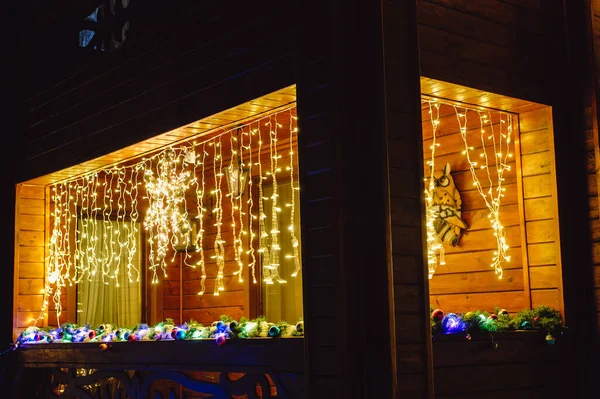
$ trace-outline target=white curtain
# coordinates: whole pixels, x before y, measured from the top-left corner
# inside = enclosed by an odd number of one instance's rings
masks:
[[[294,260],[285,256],[294,252],[291,241],[291,234],[288,229],[290,222],[290,207],[285,205],[292,202],[292,188],[290,183],[278,184],[278,202],[281,212],[279,212],[280,250],[279,274],[287,283],[262,284],[263,290],[263,313],[267,320],[272,321],[284,320],[295,324],[303,315],[302,290],[302,272],[298,273],[297,277],[292,277],[295,267]],[[295,236],[300,241],[300,217],[298,196],[296,194],[296,200],[294,216]],[[262,200],[267,218],[266,229],[269,234],[271,222],[271,199]],[[272,187],[264,186],[264,198],[270,198],[273,192]]]
[[[130,261],[141,274],[140,229],[139,223],[116,221],[87,219],[78,223],[78,229],[81,235],[78,247],[79,257],[78,262],[88,270],[97,270],[95,274],[87,274],[77,286],[77,323],[81,325],[88,324],[95,326],[105,323],[109,323],[114,325],[132,327],[141,322],[142,309],[141,282],[141,275],[138,282],[138,273],[134,272],[130,281],[127,265]],[[125,251],[125,244],[130,248],[135,248],[135,252]],[[105,276],[103,280],[103,270],[112,272]],[[93,240],[94,236],[98,241]]]

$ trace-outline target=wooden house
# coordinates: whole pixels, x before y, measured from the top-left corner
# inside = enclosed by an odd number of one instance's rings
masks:
[[[600,163],[597,103],[598,1],[518,0],[462,0],[247,2],[82,1],[77,4],[46,0],[13,9],[11,25],[27,25],[21,49],[13,43],[14,103],[9,121],[17,143],[4,159],[3,184],[14,213],[3,228],[3,251],[15,260],[4,286],[3,338],[12,343],[31,325],[48,329],[66,322],[78,324],[117,323],[88,315],[115,296],[130,314],[121,324],[212,323],[224,315],[237,321],[264,316],[272,322],[304,322],[305,330],[290,338],[231,339],[219,346],[212,340],[128,342],[24,343],[10,353],[11,370],[4,382],[17,398],[65,393],[77,397],[145,397],[151,392],[158,397],[405,398],[511,398],[583,397],[591,389],[600,333],[600,228],[597,173]],[[567,328],[549,344],[539,331],[432,335],[431,309],[452,313],[505,310],[510,315],[543,305],[558,310]],[[435,223],[428,217],[435,204],[444,216]],[[434,191],[451,181],[452,192]],[[102,229],[103,245],[93,241]]]

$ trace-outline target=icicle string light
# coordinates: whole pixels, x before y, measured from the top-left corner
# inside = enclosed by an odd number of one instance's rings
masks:
[[[263,281],[272,283],[270,263],[271,259],[270,252],[270,247],[268,241],[269,236],[266,225],[267,219],[264,209],[264,201],[263,182],[266,178],[263,174],[261,158],[262,144],[262,135],[260,123],[259,123],[257,131],[258,135],[258,152],[256,165],[258,168],[258,207],[259,229],[259,246],[258,251],[260,259],[262,265]]]
[[[510,151],[510,144],[512,140],[512,115],[501,113],[498,135],[494,130],[491,114],[487,112],[477,111],[479,117],[481,149],[480,157],[483,161],[481,165],[471,159],[471,153],[475,148],[469,145],[467,139],[467,114],[469,110],[465,108],[460,109],[454,105],[456,117],[458,121],[461,135],[465,148],[463,152],[468,162],[474,185],[483,199],[489,212],[489,217],[496,241],[497,247],[491,265],[500,280],[503,275],[503,263],[511,261],[508,253],[509,247],[506,241],[506,232],[499,218],[501,203],[506,189],[503,185],[504,179],[504,172],[511,169],[507,162],[513,155]],[[476,173],[476,169],[484,169],[489,186],[486,192]],[[490,167],[495,167],[497,177],[495,183],[490,171]],[[492,140],[492,158],[488,154],[489,144],[485,143]]]
[[[240,159],[242,149],[238,142],[239,128],[235,137],[232,130],[230,134],[230,163],[228,169],[229,173],[228,177],[229,181],[230,191],[227,195],[230,199],[231,222],[233,241],[234,260],[238,268],[233,274],[238,276],[238,282],[243,282],[243,264],[242,260],[243,250],[243,241],[242,237],[243,231],[243,222],[241,204],[242,193],[240,191],[244,185],[242,172],[243,165]]]
[[[293,123],[295,119],[290,109],[289,136],[289,161],[290,163],[288,167],[290,174],[291,198],[291,203],[289,204],[290,210],[290,223],[288,226],[288,231],[290,232],[291,242],[293,253],[286,255],[286,259],[292,258],[294,262],[294,270],[291,277],[296,277],[300,271],[301,267],[299,248],[299,242],[295,233],[296,228],[295,223],[296,199],[296,192],[300,188],[295,186],[294,175],[294,152],[293,139],[294,133],[297,133],[297,128],[294,128]]]
[[[434,206],[433,194],[435,190],[435,156],[436,148],[440,145],[437,141],[436,133],[440,122],[440,103],[435,101],[428,101],[429,113],[432,132],[432,143],[430,147],[430,159],[428,162],[430,172],[429,176],[429,180],[425,179],[427,186],[425,190],[426,214],[426,230],[427,248],[428,276],[431,280],[438,266],[445,264],[445,252],[440,238],[435,229],[435,220],[439,217],[438,212]]]
[[[249,248],[248,252],[250,259],[248,267],[250,267],[253,284],[257,283],[255,266],[257,261],[254,246],[254,241],[255,235],[253,228],[254,221],[257,217],[253,212],[253,205],[254,207],[252,191],[253,193],[253,173],[252,148],[252,138],[256,135],[256,131],[250,125],[250,133],[248,134],[249,140],[247,149],[249,154],[248,167],[248,191],[250,194],[247,201],[248,207],[248,211],[250,218],[248,226],[249,232]],[[257,156],[260,161],[260,149]]]
[[[232,206],[235,211],[237,211],[239,227],[238,232],[234,246],[234,251],[236,252],[236,256],[238,267],[237,273],[239,282],[243,282],[243,273],[244,265],[242,260],[244,252],[243,242],[244,243],[243,236],[247,234],[244,230],[244,218],[245,212],[243,212],[242,197],[243,188],[245,184],[243,171],[246,167],[243,161],[243,153],[244,149],[243,140],[244,135],[242,131],[241,137],[239,134],[242,129],[238,129],[237,136],[233,139],[239,149],[238,160],[238,173],[238,187],[241,191],[235,199],[235,204]]]
[[[232,192],[228,192],[226,196],[230,198],[230,207],[231,225],[233,240],[234,255],[234,259],[235,263],[239,266],[241,262],[239,257],[239,253],[237,250],[237,240],[238,240],[236,227],[236,199]],[[237,151],[234,147],[234,140],[233,131],[229,133],[230,151],[230,158],[229,169],[230,173],[236,173],[239,169],[239,164],[237,158]],[[234,275],[238,275],[241,283],[241,280],[242,275],[239,267],[238,270],[234,271]],[[233,185],[229,189],[234,190]]]
[[[213,161],[213,169],[215,184],[214,194],[216,199],[216,206],[212,211],[215,215],[216,221],[215,225],[217,230],[214,242],[214,257],[216,260],[218,270],[215,282],[214,295],[217,296],[224,290],[224,284],[223,280],[224,276],[224,241],[222,237],[223,209],[222,192],[223,162],[221,140],[221,136],[219,136],[217,141],[213,141],[214,152]]]
[[[286,283],[287,281],[281,278],[279,274],[280,264],[280,255],[281,247],[280,243],[279,214],[281,210],[279,206],[279,198],[277,174],[280,170],[278,166],[278,160],[281,156],[277,152],[278,131],[279,125],[277,121],[277,117],[275,114],[273,122],[269,117],[268,127],[269,125],[269,136],[270,172],[267,173],[271,176],[272,186],[272,193],[271,197],[266,199],[271,201],[271,219],[270,240],[270,261],[263,267],[268,269],[267,277],[265,277],[265,282],[272,285],[274,281],[280,283]]]
[[[188,236],[191,226],[186,208],[185,193],[192,185],[194,179],[186,165],[178,166],[185,152],[172,149],[163,153],[156,163],[156,170],[155,174],[150,168],[146,170],[144,177],[149,205],[144,221],[150,236],[149,242],[156,245],[156,253],[150,257],[150,268],[153,273],[152,283],[157,283],[158,279],[157,272],[157,267],[161,268],[166,276],[166,263],[165,258],[170,249],[173,254],[172,262],[176,254],[175,247],[179,245],[188,245]],[[179,242],[183,238],[185,242]]]
[[[205,144],[202,144],[202,157],[200,162],[201,166],[201,183],[200,190],[196,189],[198,221],[199,224],[196,239],[196,245],[198,249],[200,258],[197,264],[200,268],[201,272],[201,288],[197,295],[203,295],[206,290],[205,282],[207,277],[206,273],[204,249],[204,213],[205,209],[204,206],[205,188],[206,184],[205,179],[205,171],[206,155],[208,155]]]
[[[32,321],[36,323],[47,318],[49,310],[56,310],[58,325],[62,313],[61,294],[65,288],[73,284],[99,279],[106,284],[139,282],[141,271],[136,263],[140,246],[138,222],[146,233],[146,263],[149,269],[151,283],[157,283],[161,269],[165,277],[168,262],[173,261],[176,247],[187,250],[191,227],[185,195],[195,189],[199,207],[196,224],[200,226],[196,236],[195,247],[200,253],[200,262],[188,266],[199,266],[201,277],[201,292],[205,291],[206,272],[204,262],[205,247],[203,242],[208,214],[204,204],[212,187],[206,187],[204,172],[213,153],[206,150],[234,129],[228,129],[209,138],[168,147],[138,161],[91,172],[51,186],[50,235],[46,255],[47,265],[42,308],[38,317]],[[273,225],[277,231],[279,220],[273,224],[264,212],[262,184],[281,170],[276,163],[281,156],[277,154],[277,123],[270,125],[269,146],[274,145],[270,168],[266,176],[260,165],[261,140],[260,130],[265,121],[273,120],[274,116],[266,116],[248,125],[234,128],[240,129],[242,141],[238,144],[241,167],[248,169],[248,192],[252,193],[254,186],[253,179],[258,168],[260,195],[258,215],[251,195],[234,203],[236,219],[237,246],[233,249],[239,255],[248,254],[253,283],[257,279],[255,268],[257,261],[255,250],[256,227],[250,222],[244,230],[245,216],[251,220],[259,218],[259,231],[268,235],[258,246],[262,261],[270,267],[278,261],[271,254]],[[215,148],[214,157],[216,177],[214,190],[211,194],[218,204],[212,216],[217,219],[218,228],[222,223],[222,187],[223,164],[222,149],[220,145]],[[218,274],[215,283],[216,291],[223,291],[224,241],[221,230],[216,245]],[[277,110],[279,114],[291,112],[294,107]],[[201,188],[196,179],[201,176],[196,171],[201,168],[202,177]],[[249,248],[245,252],[243,243],[247,234]],[[291,178],[296,182],[295,171],[291,169]],[[186,251],[184,265],[188,264],[189,255]],[[276,282],[276,273],[268,277]],[[294,208],[298,199],[293,196]],[[269,222],[271,230],[265,229]]]

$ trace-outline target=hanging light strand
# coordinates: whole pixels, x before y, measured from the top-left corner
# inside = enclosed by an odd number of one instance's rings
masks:
[[[196,190],[197,200],[197,208],[199,225],[196,239],[196,243],[199,253],[199,260],[196,266],[200,266],[201,274],[201,280],[200,282],[201,288],[197,295],[203,295],[206,289],[205,282],[207,277],[206,272],[204,249],[204,215],[205,207],[204,209],[205,183],[205,165],[207,152],[204,144],[202,144],[202,156],[201,161],[197,161],[196,166],[200,163],[201,167],[201,185],[199,190]]]
[[[137,223],[141,222],[147,233],[147,261],[152,283],[158,283],[158,271],[167,276],[167,258],[169,254],[175,255],[174,247],[185,245],[186,253],[184,265],[191,256],[187,252],[190,227],[185,194],[190,187],[197,187],[195,153],[197,148],[203,147],[202,166],[203,171],[207,160],[205,144],[220,141],[224,134],[231,134],[232,128],[199,143],[185,143],[178,148],[168,147],[136,162],[95,171],[52,185],[51,230],[47,253],[47,269],[42,310],[35,322],[48,316],[48,310],[57,310],[57,321],[62,311],[60,294],[66,286],[97,278],[105,284],[139,281],[141,273],[136,261],[139,256],[139,239]],[[255,266],[257,261],[255,254],[253,223],[248,223],[250,238],[248,251],[244,251],[243,236],[248,234],[244,228],[244,208],[248,207],[250,220],[261,217],[259,231],[268,235],[259,245],[259,253],[268,269],[279,262],[271,253],[270,248],[278,250],[281,237],[273,230],[278,230],[278,216],[271,222],[271,231],[266,229],[267,218],[264,211],[262,185],[271,174],[275,187],[272,206],[277,207],[277,186],[275,173],[279,172],[276,162],[278,158],[272,158],[271,170],[265,175],[259,170],[260,197],[258,215],[254,214],[253,199],[251,193],[243,207],[241,197],[234,202],[236,230],[234,236],[234,253],[238,255],[238,266],[240,266],[242,254],[248,254],[252,278],[256,282]],[[244,127],[238,128],[242,133],[239,147],[241,168],[248,167],[248,192],[252,193],[253,168],[261,162],[260,149],[257,154],[258,160],[253,159],[253,148],[257,132],[244,132]],[[216,147],[217,176],[214,193],[219,205],[215,214],[218,227],[222,227],[223,218],[222,195],[222,145]],[[216,290],[223,290],[224,256],[222,229],[218,229],[217,251],[217,265],[219,270],[216,281]],[[276,122],[271,127],[269,146],[277,145],[277,130],[279,126]],[[201,202],[199,215],[206,215],[206,210]],[[248,151],[248,164],[244,163],[243,151]],[[203,283],[207,277],[205,269],[201,266]],[[271,148],[272,156],[278,156],[276,148]],[[291,112],[292,106],[277,112]],[[140,219],[140,205],[146,210]],[[294,211],[298,199],[294,194]],[[257,122],[259,132],[261,123],[266,117]],[[202,226],[198,235],[202,237],[204,230]],[[274,282],[278,273],[269,277]],[[204,254],[202,243],[200,246],[202,259]],[[49,309],[50,300],[55,304]],[[272,234],[276,234],[274,246]],[[204,197],[206,187],[201,190]]]
[[[436,185],[435,182],[435,158],[436,148],[440,145],[437,141],[437,131],[440,121],[440,103],[436,101],[427,101],[429,110],[428,112],[432,131],[432,143],[430,147],[430,160],[428,161],[429,169],[429,179],[425,179],[427,187],[425,190],[426,214],[426,230],[427,248],[428,276],[431,280],[438,266],[445,264],[445,252],[440,238],[435,228],[435,222],[439,215],[434,203],[433,197]]]
[[[509,247],[506,241],[506,232],[498,217],[502,199],[505,189],[502,185],[504,180],[503,173],[509,169],[508,160],[512,155],[509,150],[512,132],[512,118],[508,114],[508,120],[503,119],[505,114],[500,114],[500,130],[497,142],[493,123],[490,113],[478,112],[480,123],[480,138],[482,147],[480,156],[485,164],[481,165],[471,159],[470,151],[474,151],[474,147],[469,146],[467,139],[467,114],[469,110],[464,107],[461,111],[457,106],[453,106],[459,126],[460,132],[465,148],[464,153],[468,163],[474,185],[484,201],[489,213],[489,217],[496,240],[497,248],[494,254],[491,265],[500,280],[503,275],[502,263],[511,261],[508,253]],[[486,125],[489,132],[487,139],[492,141],[493,160],[497,175],[495,188],[496,194],[494,194],[494,182],[490,170],[490,164],[485,137],[486,133]],[[486,193],[475,171],[478,166],[485,171],[489,186]],[[503,155],[501,151],[503,140],[506,144],[506,150]],[[503,132],[504,123],[508,125],[507,130]]]
[[[244,242],[243,237],[246,233],[244,230],[244,223],[243,221],[245,213],[243,212],[242,199],[242,195],[245,184],[243,171],[245,170],[246,166],[243,161],[243,155],[244,147],[243,142],[244,134],[241,128],[237,130],[237,135],[234,139],[239,148],[238,161],[239,168],[238,183],[239,192],[237,198],[235,198],[235,210],[237,211],[239,227],[234,249],[236,253],[238,268],[237,273],[239,282],[243,282],[243,275],[244,265],[242,260],[244,252],[243,243]],[[240,143],[237,143],[238,139]]]
[[[272,281],[270,263],[271,259],[270,250],[268,243],[269,234],[267,233],[266,222],[267,217],[264,211],[264,199],[263,180],[267,178],[262,174],[262,163],[261,159],[262,143],[262,137],[261,126],[259,122],[257,131],[258,135],[258,149],[257,162],[256,164],[258,168],[258,196],[259,202],[258,206],[259,218],[259,246],[258,251],[262,266],[262,275],[263,281],[267,282]]]
[[[234,261],[239,268],[233,274],[238,276],[239,282],[243,282],[242,273],[242,266],[238,249],[238,239],[236,217],[237,200],[233,194],[235,192],[240,188],[239,180],[235,183],[238,187],[234,187],[234,182],[231,181],[233,174],[238,174],[240,171],[240,167],[238,157],[238,152],[234,146],[234,141],[237,145],[237,138],[235,138],[232,130],[229,135],[230,149],[230,161],[228,169],[231,174],[227,177],[230,179],[230,191],[227,195],[230,200],[231,223],[233,242]],[[240,175],[237,175],[237,179],[239,179]]]
[[[217,230],[214,242],[214,252],[218,270],[215,282],[214,295],[218,296],[220,292],[224,290],[224,285],[223,281],[224,273],[224,241],[222,238],[222,223],[223,215],[222,194],[223,160],[222,155],[221,136],[219,136],[218,141],[214,142],[213,173],[214,173],[215,187],[214,193],[216,198],[216,207],[212,210],[216,215],[216,221],[215,225]]]
[[[248,134],[248,146],[247,148],[249,156],[248,161],[248,190],[249,194],[247,202],[248,206],[249,220],[248,226],[249,234],[249,249],[247,253],[250,255],[250,259],[248,267],[250,267],[253,284],[257,283],[255,268],[256,262],[256,257],[254,247],[254,242],[255,234],[253,230],[254,220],[256,220],[257,216],[253,214],[253,171],[252,148],[252,138],[256,135],[256,131],[250,126],[250,131]],[[258,152],[258,159],[260,159],[260,149]]]
[[[270,116],[268,125],[269,127],[269,136],[270,172],[272,183],[272,196],[268,198],[271,202],[271,218],[270,241],[271,246],[270,251],[270,255],[271,259],[269,263],[269,279],[265,281],[268,284],[273,284],[273,282],[286,283],[287,281],[281,278],[279,274],[280,262],[280,250],[281,252],[280,240],[281,236],[279,226],[279,214],[281,210],[279,206],[279,196],[277,174],[280,170],[278,166],[278,160],[281,156],[277,152],[278,131],[279,125],[277,121],[277,114],[272,122]]]
[[[296,119],[290,109],[289,114],[290,121],[289,126],[289,160],[290,164],[289,166],[291,191],[290,216],[290,223],[287,230],[290,232],[291,242],[293,253],[285,256],[288,258],[292,258],[294,262],[294,271],[291,273],[292,277],[296,277],[300,271],[301,267],[299,247],[299,242],[295,233],[296,228],[295,223],[296,199],[296,192],[300,188],[295,186],[294,173],[294,150],[293,141],[294,133],[297,133],[297,128],[294,128],[294,122]]]

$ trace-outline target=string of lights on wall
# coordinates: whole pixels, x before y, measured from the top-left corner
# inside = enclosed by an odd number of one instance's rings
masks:
[[[294,225],[298,187],[294,166],[294,153],[292,143],[298,132],[293,106],[251,123],[223,131],[208,139],[182,143],[164,149],[135,163],[122,164],[89,173],[51,186],[51,232],[48,247],[47,268],[42,309],[34,324],[48,315],[49,303],[53,302],[59,325],[62,311],[61,298],[67,287],[99,276],[104,284],[118,284],[125,282],[139,282],[142,271],[134,261],[140,246],[140,228],[146,232],[147,246],[146,260],[153,284],[157,283],[161,274],[166,277],[168,264],[175,263],[178,252],[182,254],[183,265],[200,269],[200,295],[205,294],[207,278],[214,277],[214,296],[224,290],[225,262],[230,261],[237,265],[234,275],[242,282],[245,267],[249,268],[252,282],[257,283],[255,268],[260,260],[263,283],[286,283],[280,274],[281,239],[289,240],[293,253],[283,254],[284,260],[294,263],[292,276],[296,276],[300,268],[298,248],[298,226]],[[289,171],[293,194],[288,206],[292,214],[284,236],[279,230],[281,224],[278,175]],[[284,172],[278,163],[280,159],[279,129],[283,126],[277,120],[284,114],[290,118],[289,129],[290,164]],[[206,276],[207,247],[212,247],[212,257],[217,267],[216,276]],[[231,207],[231,228],[224,229],[224,205],[228,202]],[[256,215],[252,192],[254,177],[258,180],[258,215]],[[256,235],[249,220],[257,220],[259,225],[258,252],[254,252]],[[233,247],[233,259],[226,259],[226,244]],[[223,140],[229,141],[229,153],[224,155]],[[273,191],[269,197],[264,197],[265,184]],[[268,148],[268,164],[260,156]],[[208,226],[215,230],[215,235],[206,235]],[[267,201],[271,210],[267,216],[264,205]],[[189,262],[193,252],[200,260]],[[120,278],[125,269],[126,279]],[[262,142],[268,138],[268,147]],[[245,185],[248,193],[244,199]]]
[[[427,163],[429,166],[429,179],[425,178],[426,184],[425,194],[426,210],[426,236],[427,246],[428,276],[430,280],[433,276],[439,264],[440,265],[445,265],[445,251],[441,240],[435,228],[435,221],[438,217],[438,213],[434,206],[433,199],[433,195],[435,188],[435,156],[436,148],[440,145],[437,141],[436,133],[439,125],[440,111],[439,113],[440,103],[436,101],[428,101],[430,120],[432,131],[432,143],[430,147],[430,159]]]
[[[468,164],[473,183],[484,202],[487,209],[491,227],[496,241],[496,249],[493,254],[490,266],[501,280],[503,273],[503,264],[510,261],[509,248],[506,238],[506,231],[501,222],[501,205],[506,189],[503,185],[505,178],[505,172],[512,170],[509,161],[513,156],[511,148],[513,141],[513,118],[511,114],[498,111],[485,110],[436,100],[423,100],[428,106],[433,135],[429,164],[430,168],[430,174],[426,181],[425,198],[427,214],[426,220],[429,274],[430,279],[435,273],[437,266],[445,264],[443,245],[434,227],[434,220],[439,217],[433,203],[433,193],[435,186],[434,172],[436,168],[435,163],[435,152],[440,143],[436,134],[440,126],[440,105],[445,104],[453,108],[458,125],[459,132],[464,146],[462,153],[465,157]],[[476,129],[468,126],[468,115],[476,115],[478,121]],[[478,176],[477,171],[484,172],[483,183]],[[493,122],[493,113],[497,113],[498,123]],[[475,142],[479,142],[480,148],[475,147]],[[477,134],[467,134],[476,130]]]

